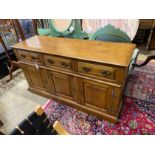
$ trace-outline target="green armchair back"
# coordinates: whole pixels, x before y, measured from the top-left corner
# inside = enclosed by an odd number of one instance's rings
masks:
[[[101,28],[94,33],[90,39],[93,40],[107,41],[118,42],[127,42],[127,43],[131,42],[130,38],[129,37],[126,33],[122,31],[118,28],[116,28],[113,26],[109,24],[110,25],[104,26],[106,27]]]
[[[110,25],[104,26],[106,27],[101,28],[95,32],[92,36],[92,37],[89,38],[92,40],[107,41],[114,42],[118,42],[131,43],[131,40],[127,34],[118,28],[116,28],[113,26],[109,24]],[[129,68],[129,72],[130,74],[133,67],[133,65],[136,61],[138,56],[139,50],[136,48],[133,53],[133,55],[130,62]]]

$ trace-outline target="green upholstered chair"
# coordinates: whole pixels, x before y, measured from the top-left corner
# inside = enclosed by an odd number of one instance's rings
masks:
[[[110,25],[104,26],[106,27],[101,28],[94,33],[94,34],[90,36],[90,40],[108,41],[109,42],[118,42],[131,43],[131,40],[129,36],[124,32],[118,28],[116,28],[113,26],[109,24]],[[136,48],[134,51],[133,55],[130,62],[129,69],[129,74],[131,70],[132,70],[133,66],[133,64],[136,62],[139,50]]]
[[[81,20],[77,19],[51,19],[47,20],[43,20],[42,24],[39,25],[44,25],[43,21],[44,22],[46,22],[46,25],[49,25],[43,28],[38,28],[37,26],[36,30],[37,28],[37,33],[40,35],[42,35],[56,37],[64,37],[69,38],[84,39],[88,39],[88,34],[86,32],[82,31],[81,26]],[[37,25],[36,23],[35,25]]]

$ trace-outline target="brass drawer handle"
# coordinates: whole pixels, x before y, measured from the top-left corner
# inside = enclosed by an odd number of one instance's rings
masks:
[[[34,56],[32,56],[33,61],[34,60],[37,60],[38,58]]]
[[[50,64],[53,64],[55,62],[53,60],[49,59],[46,61]]]
[[[112,73],[110,71],[106,71],[104,70],[100,72],[102,73],[101,74],[105,76],[105,75],[110,76]]]
[[[26,55],[22,54],[21,55],[22,58],[26,58]]]
[[[82,67],[82,69],[84,72],[88,72],[92,69],[89,67]]]
[[[69,65],[69,64],[65,62],[61,62],[61,65],[65,67],[66,69]]]

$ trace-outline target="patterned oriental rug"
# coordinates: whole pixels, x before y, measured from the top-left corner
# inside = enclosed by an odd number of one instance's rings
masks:
[[[129,78],[129,81],[126,90],[126,95],[124,103],[121,112],[119,120],[115,125],[106,121],[102,119],[98,119],[97,117],[87,114],[69,106],[50,100],[45,104],[44,109],[52,123],[56,120],[59,120],[70,134],[77,135],[111,135],[115,134],[120,135],[142,135],[146,134],[150,135],[155,134],[155,63],[151,63],[146,66],[134,69]]]
[[[142,100],[147,102],[154,103],[155,103],[155,63],[150,63],[145,66],[141,67],[135,67],[133,71],[132,71],[130,76],[128,82],[125,94],[127,96]],[[140,62],[139,62],[137,63],[142,63]]]

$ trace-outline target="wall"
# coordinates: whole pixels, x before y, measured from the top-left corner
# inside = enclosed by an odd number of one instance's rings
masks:
[[[87,32],[88,33],[93,33],[98,29],[107,25],[110,24],[117,28],[119,28],[125,32],[127,33],[131,40],[133,39],[138,29],[139,24],[139,20],[137,19],[84,19],[83,18],[82,23],[83,30]]]

